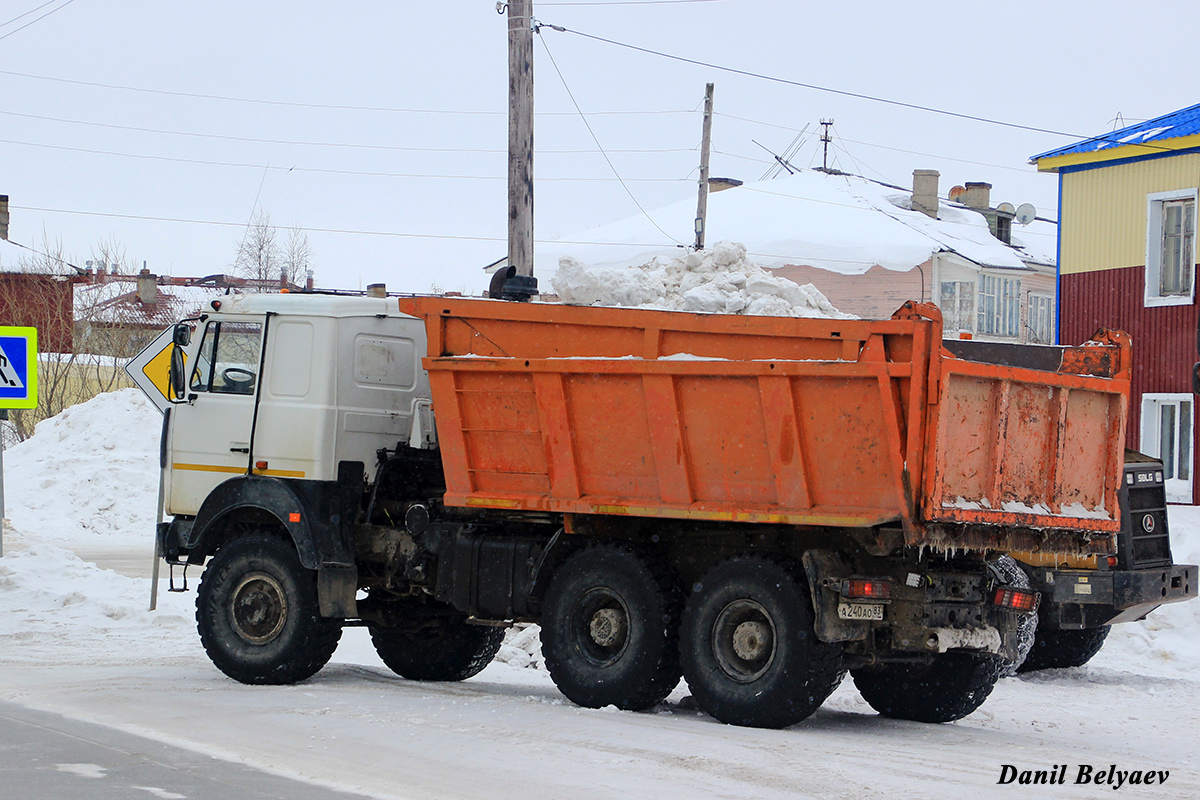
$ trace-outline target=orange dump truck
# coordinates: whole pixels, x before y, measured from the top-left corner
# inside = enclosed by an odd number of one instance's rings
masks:
[[[170,564],[208,564],[197,599],[201,638],[218,668],[244,682],[290,682],[310,676],[328,660],[343,624],[366,624],[383,661],[406,678],[449,680],[473,676],[496,654],[506,622],[539,622],[547,667],[560,691],[579,705],[643,709],[661,702],[683,676],[702,710],[727,723],[771,727],[790,725],[817,710],[848,669],[867,703],[886,716],[929,721],[960,719],[982,703],[1001,674],[1016,667],[1030,646],[1039,598],[1046,597],[1053,620],[1045,631],[1096,626],[1195,595],[1195,568],[1171,565],[1164,505],[1156,534],[1131,532],[1124,441],[1131,355],[1127,336],[1103,332],[1081,348],[1039,348],[1016,358],[1002,347],[946,350],[937,307],[910,303],[883,321],[750,317],[445,298],[310,298],[295,296],[234,299],[174,331],[175,345],[195,368],[187,381],[176,357],[163,447],[170,521],[159,527],[159,546]],[[248,431],[232,438],[233,475],[217,480],[202,451],[226,446],[194,435],[204,412],[228,426],[237,407],[247,410]],[[1137,539],[1155,569],[1121,559],[1123,537]]]

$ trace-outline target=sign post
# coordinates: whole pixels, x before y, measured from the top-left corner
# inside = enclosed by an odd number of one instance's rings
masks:
[[[8,420],[8,409],[31,409],[37,407],[37,330],[32,327],[22,327],[0,326],[0,420]],[[2,443],[0,443],[0,556],[3,556],[3,521],[5,514],[3,479],[3,468]]]

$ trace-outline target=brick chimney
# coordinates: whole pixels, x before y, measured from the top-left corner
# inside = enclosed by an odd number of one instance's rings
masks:
[[[913,170],[913,186],[911,202],[911,209],[919,211],[936,220],[939,212],[938,185],[940,174],[937,170],[923,169]]]
[[[149,305],[154,304],[157,298],[157,276],[151,274],[147,268],[143,268],[139,273],[137,277],[137,295],[140,302]]]
[[[9,195],[0,195],[0,239],[8,240],[8,228],[10,219],[9,210]]]
[[[991,183],[981,182],[967,182],[965,185],[965,191],[961,198],[961,202],[971,208],[979,210],[986,210],[990,208],[990,191],[992,187]]]

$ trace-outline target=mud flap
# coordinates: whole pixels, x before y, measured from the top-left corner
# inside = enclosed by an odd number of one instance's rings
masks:
[[[320,616],[327,618],[354,618],[358,616],[356,599],[357,585],[357,568],[353,565],[327,564],[321,566],[318,572],[318,599]]]
[[[815,620],[814,629],[819,640],[829,643],[865,640],[871,627],[869,621],[841,619],[838,614],[839,595],[835,588],[843,578],[851,575],[853,571],[848,561],[837,552],[828,550],[807,550],[802,559],[812,600]]]

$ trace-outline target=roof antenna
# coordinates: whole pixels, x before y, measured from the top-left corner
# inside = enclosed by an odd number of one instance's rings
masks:
[[[787,160],[776,154],[768,148],[755,140],[752,139],[751,141],[772,155],[775,160],[790,174],[795,174],[795,170],[791,164]]]

